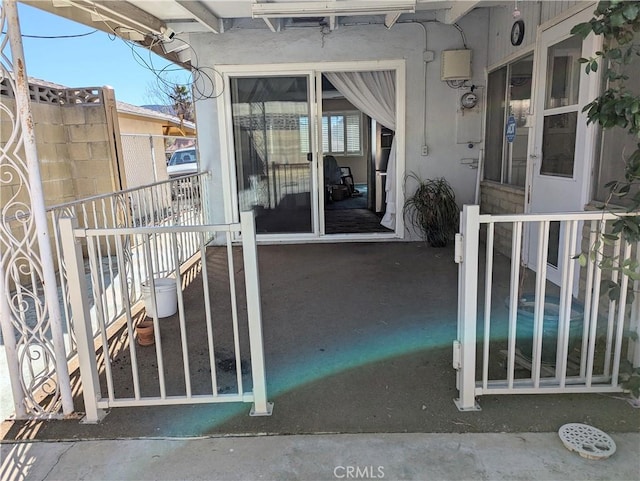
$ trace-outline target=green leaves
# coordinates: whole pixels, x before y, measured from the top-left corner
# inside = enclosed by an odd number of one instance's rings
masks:
[[[636,44],[640,30],[640,1],[598,1],[593,18],[574,27],[570,33],[584,38],[590,35],[601,35],[604,40],[602,50],[597,52],[590,58],[582,58],[578,60],[587,75],[600,71],[605,82],[606,89],[581,110],[587,117],[587,124],[597,124],[605,129],[617,127],[625,129],[628,134],[640,139],[640,96],[633,93],[637,91],[637,78],[632,79],[633,83],[631,90],[625,85],[629,78],[625,72],[626,66],[640,57],[640,45]],[[613,301],[620,301],[623,293],[627,303],[632,303],[635,295],[633,288],[635,281],[640,281],[640,268],[635,252],[627,259],[620,255],[623,240],[636,245],[640,240],[640,189],[640,144],[636,144],[636,150],[626,157],[624,179],[613,180],[605,185],[609,192],[608,201],[601,207],[603,211],[611,211],[609,201],[627,199],[627,212],[634,215],[621,215],[611,223],[609,229],[603,232],[596,232],[595,240],[587,251],[574,256],[583,268],[589,264],[609,273],[608,279],[603,275],[601,293]],[[618,382],[636,397],[640,396],[640,370],[623,358]],[[627,290],[622,290],[623,275],[628,277]],[[637,340],[637,333],[633,331],[634,339]]]
[[[581,23],[573,27],[571,31],[571,34],[580,36],[584,38],[590,33],[592,32],[593,28],[591,23],[589,22],[584,22],[586,23]]]
[[[579,264],[581,267],[585,267],[587,264],[587,257],[584,253],[580,253],[582,254],[579,254],[578,259]]]
[[[624,18],[630,21],[637,20],[640,13],[640,6],[635,2],[626,2],[622,10],[622,15],[623,13]]]

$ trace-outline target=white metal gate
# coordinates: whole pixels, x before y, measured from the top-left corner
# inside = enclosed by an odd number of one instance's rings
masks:
[[[225,225],[169,225],[117,228],[77,228],[77,220],[70,218],[60,218],[60,233],[68,284],[73,287],[69,291],[87,423],[98,422],[107,408],[137,406],[231,402],[253,402],[252,415],[271,415],[271,405],[267,400],[254,217],[250,212],[241,214],[241,223]],[[100,294],[94,288],[105,283],[99,268],[91,269],[91,291],[87,286],[84,271],[83,246],[92,265],[104,262],[100,245],[110,245],[118,275],[109,278],[121,295],[125,314],[119,323],[107,323],[108,319],[97,309],[98,336],[94,336],[91,325],[90,302],[100,302]],[[220,305],[222,294],[212,300],[210,281],[213,267],[228,274],[228,311],[218,315],[214,308]],[[129,263],[143,264],[148,289],[146,300],[139,301],[131,295],[134,282],[127,272]],[[210,267],[205,251],[211,234],[226,239],[226,251],[220,263]],[[187,320],[185,296],[187,286],[198,281],[203,285],[197,313]],[[147,317],[153,318],[154,342],[152,346],[139,346],[136,328]],[[162,314],[162,297],[176,295],[177,315]],[[195,235],[199,248],[191,260],[183,258],[183,243],[192,243]],[[233,234],[242,234],[242,261],[234,261]],[[195,338],[201,340],[200,355],[194,360],[192,342]],[[169,279],[167,292],[156,288],[163,279]],[[222,340],[228,356],[222,360],[219,355]],[[170,363],[176,368],[172,372],[180,379],[171,384]],[[227,364],[226,375],[221,373],[221,363]],[[122,369],[126,370],[125,379],[117,374]],[[241,284],[245,286],[244,293],[238,292]],[[244,271],[242,280],[235,274]],[[195,376],[199,379],[196,389]]]
[[[599,211],[555,214],[480,215],[479,206],[465,206],[462,213],[460,233],[456,236],[456,261],[459,265],[458,335],[454,343],[453,364],[457,372],[457,387],[459,394],[456,404],[460,410],[477,410],[476,396],[491,394],[516,394],[610,392],[623,391],[618,379],[622,365],[640,366],[640,346],[628,332],[639,332],[640,306],[637,295],[631,303],[631,292],[638,292],[640,284],[618,269],[622,259],[640,259],[637,245],[624,239],[604,241],[582,269],[574,247],[581,238],[583,251],[593,250],[610,224],[620,216]],[[546,272],[550,225],[558,221],[566,233],[560,286],[550,283]],[[533,227],[538,234],[537,266],[534,273],[521,265],[522,238]],[[603,255],[612,258],[612,269],[603,269],[600,265]],[[608,291],[615,285],[619,286],[618,300],[609,300]],[[505,245],[505,237],[510,238],[510,252],[501,253],[498,246]]]

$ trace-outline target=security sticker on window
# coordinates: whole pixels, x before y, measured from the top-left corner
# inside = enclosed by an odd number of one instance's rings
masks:
[[[508,117],[506,124],[505,131],[505,135],[507,142],[511,143],[515,140],[516,134],[516,121],[515,117],[511,115],[511,116]]]

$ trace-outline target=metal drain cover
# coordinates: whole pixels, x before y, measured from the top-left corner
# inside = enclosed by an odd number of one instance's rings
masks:
[[[577,423],[570,423],[562,426],[558,432],[559,436],[566,448],[571,451],[575,451],[583,457],[589,459],[595,460],[606,459],[615,453],[616,449],[616,444],[610,436],[602,431],[589,425]]]

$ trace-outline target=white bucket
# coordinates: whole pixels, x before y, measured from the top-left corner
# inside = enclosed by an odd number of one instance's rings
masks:
[[[176,283],[175,279],[159,278],[154,278],[155,291],[155,295],[157,306],[157,317],[162,318],[174,315],[177,311],[177,298]],[[145,282],[141,284],[141,289],[146,310],[147,316],[154,317],[155,311],[151,294],[151,287],[149,282]]]

